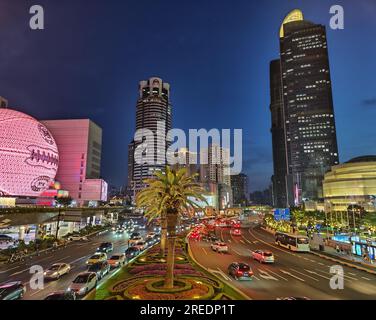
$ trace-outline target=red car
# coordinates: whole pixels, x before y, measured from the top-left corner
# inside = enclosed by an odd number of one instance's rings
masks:
[[[241,236],[241,230],[239,229],[231,229],[230,234],[236,236]]]

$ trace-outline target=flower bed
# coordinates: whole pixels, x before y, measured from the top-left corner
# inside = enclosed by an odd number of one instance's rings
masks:
[[[213,298],[214,294],[214,290],[211,285],[206,283],[202,281],[196,281],[191,278],[183,278],[178,278],[178,281],[184,281],[189,284],[180,291],[174,292],[176,289],[171,290],[163,289],[159,290],[157,293],[155,288],[150,292],[150,287],[153,283],[160,282],[164,282],[163,278],[157,279],[140,280],[140,281],[134,283],[130,286],[124,291],[124,295],[125,299],[133,300],[137,299],[144,300],[193,300],[197,299],[206,300]]]

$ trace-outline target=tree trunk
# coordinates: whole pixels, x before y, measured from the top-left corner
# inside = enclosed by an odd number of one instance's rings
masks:
[[[175,241],[175,237],[173,237],[169,236],[167,241],[168,245],[167,265],[165,283],[165,288],[170,289],[174,288],[174,273],[175,253],[175,246],[176,242]]]
[[[167,216],[166,216],[168,236],[167,237],[167,247],[168,251],[167,258],[167,263],[165,283],[165,288],[170,289],[174,288],[174,269],[175,259],[176,229],[178,221],[178,212],[174,210],[167,212]]]
[[[166,249],[167,235],[167,218],[165,217],[161,219],[161,244],[160,246],[161,250],[160,252],[162,257],[164,257],[166,253]]]

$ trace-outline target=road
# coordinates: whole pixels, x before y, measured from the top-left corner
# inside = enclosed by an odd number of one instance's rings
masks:
[[[251,299],[260,300],[273,300],[284,297],[306,297],[313,300],[331,300],[376,299],[376,276],[350,267],[343,266],[344,272],[344,290],[334,290],[330,288],[330,279],[334,276],[330,272],[330,268],[335,263],[308,253],[297,253],[286,250],[274,244],[274,237],[253,224],[251,227],[242,229],[242,236],[230,236],[230,229],[216,228],[216,234],[229,245],[229,254],[214,253],[211,249],[209,243],[203,242],[190,241],[192,252],[197,261],[227,282],[239,289]],[[231,262],[244,262],[249,264],[253,270],[254,276],[253,281],[238,281],[230,277],[226,271]],[[276,261],[273,265],[260,264],[250,258],[250,250],[257,249],[268,250],[274,253]]]
[[[95,253],[96,249],[101,242],[112,242],[114,246],[114,253],[124,253],[127,247],[128,241],[128,234],[124,233],[120,235],[116,235],[111,230],[103,234],[94,237],[88,242],[83,242],[71,243],[66,247],[46,254],[42,254],[38,257],[26,261],[0,267],[0,283],[12,281],[22,281],[26,286],[26,292],[23,300],[42,300],[51,292],[62,290],[66,290],[72,281],[79,273],[87,270],[86,261],[91,255]],[[31,289],[29,283],[31,278],[30,269],[31,266],[38,265],[46,269],[56,262],[62,262],[69,263],[72,268],[71,272],[67,275],[63,276],[59,280],[46,282],[43,289],[35,290]],[[97,284],[99,284],[110,276],[108,275]],[[116,271],[112,270],[110,275]],[[108,253],[109,256],[113,253]]]

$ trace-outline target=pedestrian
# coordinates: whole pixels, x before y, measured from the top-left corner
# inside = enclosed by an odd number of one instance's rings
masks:
[[[340,248],[338,244],[337,243],[336,248],[337,253],[340,253]]]

